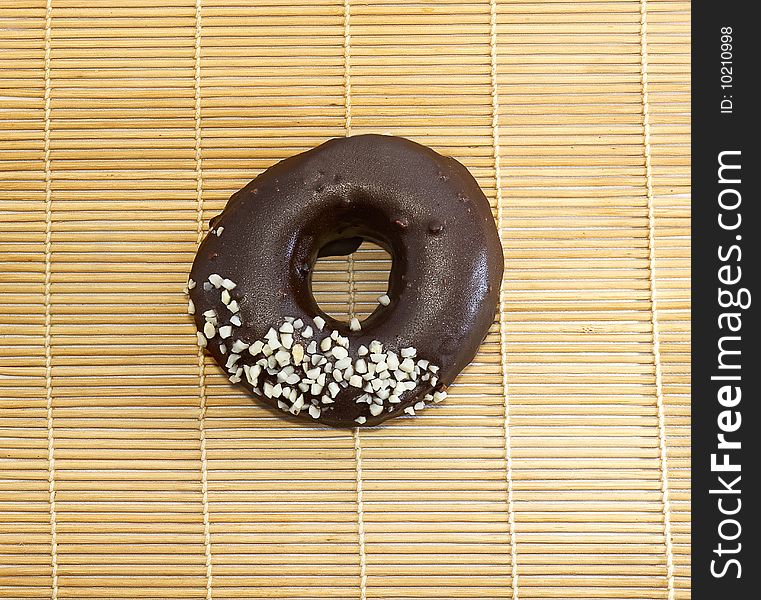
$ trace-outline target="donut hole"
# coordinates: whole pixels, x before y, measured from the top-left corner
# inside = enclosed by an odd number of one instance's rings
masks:
[[[378,298],[388,292],[390,271],[392,266],[392,258],[388,252],[373,242],[363,241],[360,247],[350,255],[321,257],[315,263],[312,273],[312,293],[320,309],[334,319],[348,324],[353,315],[363,322],[379,305]]]

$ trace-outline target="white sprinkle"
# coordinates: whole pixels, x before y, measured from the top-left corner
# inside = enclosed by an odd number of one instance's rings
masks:
[[[291,389],[290,392],[289,397],[288,397],[291,402],[295,402],[297,400],[298,392],[296,389]]]
[[[213,288],[212,284],[207,281],[205,282],[203,282],[203,287],[204,291],[209,291]]]
[[[267,358],[267,369],[269,373],[269,374],[273,374],[276,372],[276,368],[278,365],[274,355],[272,355]]]
[[[299,344],[295,344],[292,349],[292,355],[294,363],[299,364],[303,361],[305,353],[303,346]]]
[[[209,339],[213,338],[216,334],[216,330],[213,324],[207,322],[204,326],[203,332],[206,338]]]
[[[325,337],[320,343],[320,348],[323,352],[327,352],[331,347],[332,343],[332,341],[330,337]]]
[[[310,387],[310,391],[311,395],[316,396],[320,395],[323,389],[323,386],[317,383],[312,383]]]
[[[363,385],[363,379],[358,375],[354,375],[350,377],[349,382],[350,385],[357,388],[361,388]]]
[[[261,372],[261,367],[257,365],[253,365],[247,369],[244,367],[245,374],[247,379],[252,386],[257,385],[258,379]]]
[[[373,416],[377,416],[381,414],[383,410],[383,406],[376,404],[371,404],[369,408],[369,411]]]
[[[326,358],[326,362],[323,367],[323,368],[327,374],[331,372],[333,368],[333,364],[329,362],[328,363]]]
[[[317,419],[319,418],[321,413],[321,409],[318,407],[314,405],[310,405],[309,409],[309,413],[312,418]]]
[[[285,322],[280,326],[279,331],[282,333],[287,333],[291,334],[294,332],[294,328],[293,324],[289,322]]]
[[[197,338],[197,344],[201,347],[203,348],[207,346],[208,341],[204,334],[201,332],[196,332]]]
[[[403,383],[404,388],[409,391],[413,390],[417,386],[416,382],[412,381],[408,381]]]
[[[316,379],[317,383],[322,386],[324,386],[326,382],[326,374],[324,373],[320,373]]]
[[[238,286],[237,285],[237,284],[229,279],[223,279],[221,283],[221,286],[228,290],[231,290]]]
[[[399,370],[404,371],[402,372],[410,373],[414,371],[414,363],[411,358],[406,358],[399,364]]]
[[[371,393],[375,392],[374,391],[371,384],[369,383],[368,383],[362,388],[365,392]]]
[[[409,415],[414,416],[415,414],[415,410],[413,407],[409,406],[404,409],[404,412]]]
[[[360,358],[355,362],[354,367],[355,371],[360,374],[367,373],[367,364],[365,360],[361,358]]]
[[[209,274],[208,280],[211,285],[218,289],[222,286],[223,278],[219,275],[215,273],[214,273],[210,275]]]
[[[439,371],[439,366],[435,365],[430,365],[427,369],[433,373],[438,373]]]
[[[203,316],[208,320],[216,317],[216,313],[213,309],[209,309],[209,310],[204,311]]]
[[[196,287],[196,283],[191,277],[188,281],[187,286],[188,290],[193,289]]]
[[[425,403],[422,401],[420,401],[414,404],[414,409],[417,411],[423,410],[425,407]]]
[[[301,333],[302,337],[307,339],[312,337],[313,333],[313,330],[311,326],[306,326]]]
[[[221,226],[216,229],[216,233],[215,231],[217,237],[220,237],[224,230],[224,228],[225,227]]]
[[[340,346],[335,346],[331,352],[333,357],[339,360],[346,358],[348,355],[348,351],[344,348]]]
[[[241,381],[241,377],[237,373],[232,375],[228,378],[231,383],[238,383]]]
[[[291,349],[294,340],[292,334],[286,333],[282,333],[280,337],[280,341],[283,347],[287,349]]]
[[[240,340],[235,340],[231,348],[232,352],[239,353],[248,348],[249,346],[248,344]]]
[[[349,342],[348,338],[339,335],[338,337],[337,335],[336,343],[341,346],[347,349],[349,348]]]
[[[277,350],[281,348],[281,343],[279,338],[275,337],[269,340],[269,345],[272,350]]]
[[[263,387],[263,389],[264,395],[271,398],[272,396],[273,385],[269,381],[265,381]]]
[[[401,398],[399,396],[395,395],[390,395],[388,399],[390,404],[397,404],[401,402]]]
[[[192,315],[195,314],[195,306],[191,298],[188,301],[188,314]]]
[[[361,425],[365,423],[366,421],[366,417],[362,416],[360,416],[356,418],[355,421],[356,422]]]
[[[348,356],[344,358],[336,361],[334,365],[334,368],[342,370],[344,370],[351,366],[351,360]]]
[[[328,391],[331,397],[334,398],[336,397],[340,390],[340,388],[337,383],[333,382],[331,382],[328,386]]]
[[[388,371],[388,367],[386,363],[382,360],[381,361],[377,363],[376,370],[377,373],[379,373],[379,377],[385,377],[381,374]]]
[[[396,371],[399,367],[399,360],[397,354],[393,352],[388,352],[386,361],[388,366],[389,371]]]
[[[373,363],[380,363],[384,361],[385,361],[386,355],[381,353],[372,353],[374,354],[370,354],[370,358]]]
[[[282,386],[279,382],[272,387],[272,396],[277,398],[281,396],[282,394]]]
[[[256,340],[249,348],[249,353],[253,356],[255,356],[261,352],[264,345],[262,341],[260,340]]]
[[[434,376],[433,375],[430,379],[430,385],[434,387],[436,386],[438,382],[438,378]]]
[[[227,289],[223,289],[222,293],[221,294],[221,299],[224,304],[228,306],[231,301],[231,297],[230,293]]]
[[[387,389],[383,389],[376,392],[376,397],[380,400],[382,401],[387,399],[390,395],[389,391]]]
[[[240,309],[239,304],[236,300],[232,300],[227,306],[228,310],[232,313],[238,313]]]
[[[358,354],[359,356],[363,356],[367,355],[369,351],[367,347],[363,345],[361,345],[358,349]]]
[[[370,345],[369,349],[370,353],[377,354],[381,353],[383,349],[383,345],[377,340],[375,340],[370,343]]]
[[[284,350],[279,350],[274,356],[278,364],[282,367],[287,366],[290,362],[290,354]]]
[[[219,334],[222,339],[226,339],[230,337],[232,334],[232,327],[228,325],[219,328]]]
[[[360,331],[361,329],[361,325],[359,320],[355,317],[351,319],[350,324],[350,330],[355,331]]]
[[[409,347],[401,349],[400,353],[403,358],[410,358],[415,357],[416,353],[416,349],[413,347]]]
[[[264,334],[264,338],[270,341],[274,339],[278,339],[278,333],[271,326],[268,331]]]
[[[296,329],[300,329],[302,328],[304,324],[302,319],[298,318],[300,319],[296,319],[293,323],[293,327]]]
[[[397,381],[401,381],[405,380],[408,376],[408,374],[400,370],[398,370],[394,372],[394,377]]]
[[[341,370],[336,368],[332,370],[332,376],[335,381],[339,383],[343,381],[343,374]]]
[[[321,331],[322,331],[326,323],[324,319],[319,316],[315,316],[313,320],[317,328]]]
[[[228,359],[226,363],[226,368],[230,369],[230,368],[234,366],[237,361],[239,360],[240,356],[239,354],[231,353],[228,358]]]
[[[322,403],[325,404],[333,404],[334,402],[334,400],[327,395],[322,395],[321,400]]]
[[[282,383],[286,381],[286,380],[290,375],[294,374],[292,366],[287,366],[277,373],[277,381]]]
[[[301,377],[298,373],[294,373],[288,376],[287,375],[286,382],[290,385],[294,385],[300,382],[301,381]]]
[[[291,407],[290,412],[295,415],[298,415],[300,411],[304,405],[304,398],[301,394],[296,400]]]
[[[307,353],[310,354],[315,354],[317,349],[317,345],[316,341],[312,340],[307,346]]]
[[[291,323],[293,323],[295,319],[294,317],[290,316],[285,316],[284,319],[284,321]]]
[[[442,401],[447,397],[447,393],[444,391],[435,391],[433,394],[433,401],[437,403]]]
[[[390,303],[390,299],[388,295],[384,294],[378,298],[378,302],[382,305],[387,307]]]
[[[219,347],[219,351],[223,354],[226,354],[227,350],[226,345],[222,343],[217,347]]]
[[[315,380],[317,379],[321,372],[320,369],[315,367],[306,371],[305,374],[308,379]]]
[[[333,330],[330,335],[330,339],[331,338],[334,340],[338,340],[338,339],[340,336],[339,332],[337,330]]]
[[[290,407],[289,406],[287,403],[281,400],[278,400],[277,405],[280,409],[284,411],[288,411]]]

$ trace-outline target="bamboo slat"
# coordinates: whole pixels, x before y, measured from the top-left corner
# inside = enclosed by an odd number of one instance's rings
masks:
[[[5,0],[0,3],[0,449],[0,598],[315,598],[368,599],[690,598],[690,370],[689,3],[676,0],[161,0]],[[353,433],[286,421],[231,386],[212,361],[198,353],[182,290],[199,240],[231,194],[272,163],[335,136],[368,132],[409,136],[465,163],[484,189],[501,232],[506,268],[500,311],[475,361],[462,372],[446,402],[372,430]],[[386,287],[391,258],[367,242],[353,256],[319,260],[313,289],[321,306],[336,317],[367,316]]]

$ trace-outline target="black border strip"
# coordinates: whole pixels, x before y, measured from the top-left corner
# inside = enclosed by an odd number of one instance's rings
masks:
[[[738,1],[692,3],[692,440],[692,598],[713,600],[759,598],[756,581],[758,546],[759,481],[756,466],[760,459],[758,409],[761,399],[758,392],[759,352],[758,308],[761,304],[761,288],[757,285],[759,268],[758,193],[759,157],[757,136],[759,101],[752,93],[759,70],[756,64],[758,31],[750,12],[755,3]],[[741,447],[718,448],[720,434],[728,442],[739,442]],[[741,351],[737,354],[725,354],[720,362],[719,340],[723,337],[722,348]],[[719,155],[724,152],[721,159],[725,165],[741,165],[740,169],[726,168],[719,177]],[[720,298],[725,305],[736,299],[741,306],[721,307]],[[730,331],[730,320],[735,327],[741,323],[740,331]],[[743,308],[748,297],[752,298],[750,306]],[[740,317],[720,317],[731,312]],[[741,214],[742,222],[733,228]]]

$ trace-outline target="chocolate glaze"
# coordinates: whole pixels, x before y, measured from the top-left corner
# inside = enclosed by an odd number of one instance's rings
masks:
[[[211,307],[220,312],[219,290],[204,290],[202,283],[214,272],[234,281],[243,325],[236,329],[233,337],[251,343],[290,315],[312,325],[313,316],[320,315],[327,323],[323,332],[315,330],[317,343],[334,328],[350,339],[350,356],[354,362],[357,348],[378,339],[388,351],[414,346],[418,357],[440,366],[438,389],[448,386],[473,357],[493,321],[503,272],[502,249],[488,201],[469,171],[455,159],[442,156],[426,147],[403,138],[377,135],[363,135],[329,140],[318,147],[275,164],[231,197],[224,211],[212,221],[212,227],[224,227],[221,237],[210,232],[199,248],[190,276],[198,284],[189,292],[196,308],[195,320],[200,331],[204,326],[203,312]],[[311,273],[318,257],[352,253],[363,240],[371,240],[388,251],[393,260],[389,281],[390,306],[379,306],[363,323],[358,333],[321,311],[311,292]],[[342,390],[330,408],[322,411],[319,421],[336,426],[356,426],[354,419],[363,414],[371,426],[399,414],[431,391],[430,385],[421,381],[415,389],[405,393],[393,412],[372,417],[367,406],[354,401],[363,391],[350,387]],[[219,350],[217,337],[206,348],[223,368],[227,359]],[[276,401],[259,395],[262,401],[274,406]],[[245,379],[240,383],[252,391]]]

